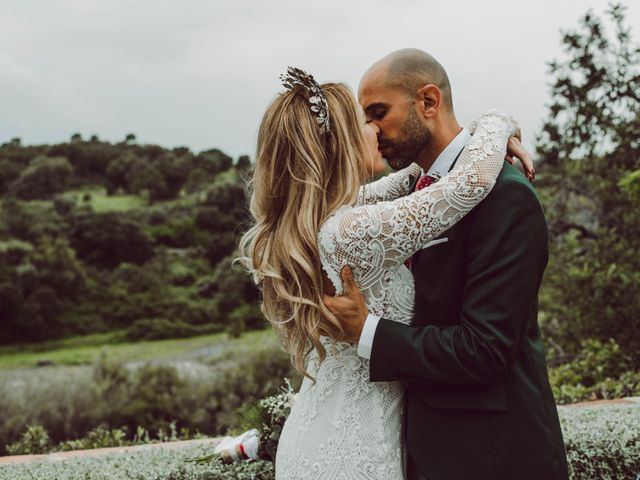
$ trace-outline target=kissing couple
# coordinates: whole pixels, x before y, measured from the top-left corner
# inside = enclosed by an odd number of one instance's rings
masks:
[[[262,291],[262,310],[304,379],[280,438],[276,459],[276,480],[529,480],[568,480],[567,462],[557,411],[550,386],[537,316],[539,287],[548,259],[548,231],[543,211],[531,182],[535,174],[530,157],[519,142],[519,127],[510,115],[490,110],[468,128],[462,128],[455,118],[451,87],[446,71],[436,59],[421,50],[405,49],[390,54],[373,65],[361,79],[357,101],[346,85],[334,83],[317,84],[312,75],[291,67],[282,78],[285,89],[266,110],[259,129],[255,169],[250,183],[253,226],[241,239],[241,260]],[[397,172],[367,184],[385,168],[384,159]],[[523,164],[524,174],[512,165],[516,158]]]

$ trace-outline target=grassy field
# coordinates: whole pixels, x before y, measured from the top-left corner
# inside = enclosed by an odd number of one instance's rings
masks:
[[[97,213],[116,211],[126,211],[146,206],[148,202],[144,197],[137,195],[115,195],[109,196],[104,188],[100,187],[87,187],[66,192],[65,197],[75,200],[77,207],[89,203],[93,211]],[[86,203],[83,197],[85,194],[90,194],[90,199]]]
[[[120,342],[121,333],[117,332],[78,337],[42,343],[0,347],[0,369],[5,370],[10,369],[35,367],[39,361],[50,361],[57,365],[76,365],[91,364],[104,352],[108,356],[125,362],[161,359],[196,359],[206,361],[213,361],[222,354],[232,351],[236,352],[261,346],[268,342],[275,342],[275,336],[271,330],[264,330],[245,333],[239,339],[230,339],[226,333],[221,333],[188,338],[134,342]]]

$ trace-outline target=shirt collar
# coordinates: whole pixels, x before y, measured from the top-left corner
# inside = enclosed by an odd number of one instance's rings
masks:
[[[438,156],[435,161],[426,174],[436,179],[437,180],[443,177],[451,168],[454,162],[471,137],[471,135],[467,129],[463,127],[461,131],[457,135]],[[425,173],[423,169],[422,173]]]

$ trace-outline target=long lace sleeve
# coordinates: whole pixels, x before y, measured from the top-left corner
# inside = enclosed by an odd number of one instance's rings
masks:
[[[358,205],[373,204],[384,201],[394,200],[407,195],[412,184],[415,179],[421,175],[421,169],[417,164],[414,163],[399,171],[390,174],[374,182],[369,183],[360,187],[357,203]]]
[[[350,265],[361,288],[384,289],[385,273],[401,264],[427,242],[448,229],[483,200],[492,188],[503,165],[508,138],[515,133],[516,123],[511,118],[499,112],[493,111],[485,114],[479,120],[474,134],[463,150],[454,168],[438,182],[431,186],[397,200],[362,206],[343,206],[327,219],[320,230],[318,239],[322,266],[338,292],[342,292],[342,284],[339,273],[343,266]]]

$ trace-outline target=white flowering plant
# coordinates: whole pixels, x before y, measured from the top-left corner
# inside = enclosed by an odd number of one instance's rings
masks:
[[[295,402],[296,396],[292,387],[289,379],[285,379],[285,386],[281,387],[282,392],[266,398],[259,401],[258,404],[264,412],[261,433],[261,449],[263,452],[263,458],[274,460],[275,458],[277,447],[284,424]]]
[[[275,461],[276,452],[281,433],[287,418],[295,401],[296,395],[289,379],[285,378],[285,385],[281,387],[281,392],[260,400],[254,404],[244,407],[238,411],[240,418],[239,427],[232,432],[239,435],[232,437],[225,437],[218,446],[213,454],[187,460],[189,462],[204,463],[214,460],[227,463],[242,459]],[[256,436],[252,432],[259,432],[258,440],[258,447],[256,452],[254,440]]]

